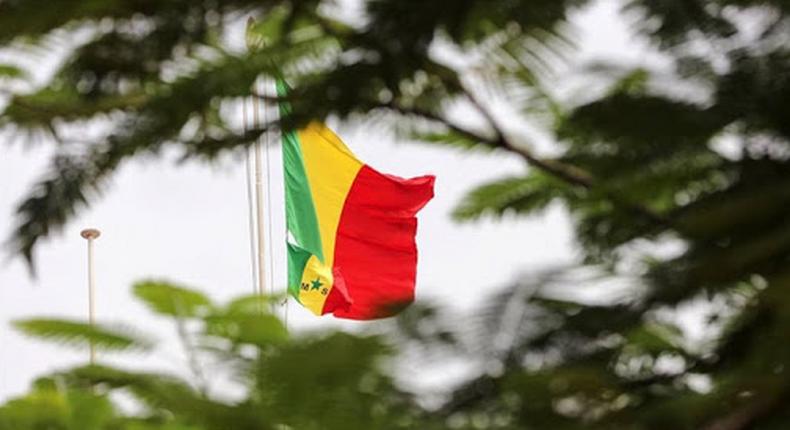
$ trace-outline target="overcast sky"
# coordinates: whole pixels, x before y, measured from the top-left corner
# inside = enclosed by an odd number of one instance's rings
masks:
[[[59,233],[40,245],[36,255],[39,276],[31,278],[24,263],[17,257],[0,266],[0,400],[23,393],[35,376],[85,361],[86,355],[21,337],[10,328],[9,321],[34,315],[85,318],[87,310],[86,247],[78,232],[88,226],[100,228],[104,234],[97,242],[98,319],[103,322],[126,322],[154,334],[157,339],[172,343],[172,327],[157,319],[130,297],[130,285],[145,278],[164,278],[195,287],[220,300],[251,292],[247,227],[246,187],[243,160],[229,158],[213,165],[191,163],[177,166],[171,159],[140,159],[123,165],[106,188],[106,192]],[[465,192],[480,182],[524,171],[520,159],[506,154],[459,153],[446,149],[394,142],[387,130],[355,127],[348,124],[331,124],[362,160],[382,171],[403,176],[436,174],[436,198],[420,213],[418,237],[419,256],[417,297],[465,310],[524,271],[573,261],[577,257],[567,215],[558,207],[547,212],[544,216],[460,225],[450,221],[449,213]],[[626,26],[616,15],[616,1],[604,0],[577,16],[582,53],[576,57],[579,64],[596,57],[633,62],[641,60],[644,53],[630,40]],[[21,143],[3,147],[0,157],[0,236],[7,238],[15,224],[14,209],[46,167],[49,150],[44,146],[33,147]],[[285,278],[280,153],[275,149],[270,153],[272,166],[273,236],[276,287],[282,290]],[[291,301],[288,322],[291,328],[302,330],[333,327],[352,327],[360,323],[340,322],[330,317],[316,318]],[[168,346],[163,354],[147,361],[153,368],[180,369],[183,362],[178,348]]]

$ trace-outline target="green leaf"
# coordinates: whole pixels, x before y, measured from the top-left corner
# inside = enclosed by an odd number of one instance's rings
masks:
[[[429,132],[411,131],[406,134],[406,138],[432,144],[438,144],[463,150],[474,150],[493,151],[493,147],[472,139],[462,134],[453,131],[433,132]]]
[[[94,365],[76,368],[58,375],[68,383],[76,387],[83,387],[87,386],[108,388],[116,390],[122,389],[149,408],[155,410],[160,410],[170,415],[175,415],[178,420],[206,423],[218,411],[228,410],[229,407],[221,403],[209,401],[182,379],[172,375],[166,374],[128,371],[111,367]],[[217,423],[213,426],[207,424],[207,428],[218,428]],[[229,417],[225,416],[226,422]]]
[[[262,296],[258,294],[251,294],[234,299],[225,306],[225,313],[229,315],[244,315],[259,314],[263,312],[269,313],[268,312],[272,305],[276,305],[282,302],[286,297],[282,294],[268,295]]]
[[[134,295],[145,303],[153,312],[165,315],[179,317],[195,317],[206,314],[212,308],[212,303],[206,296],[199,292],[169,283],[165,281],[144,281],[136,284],[133,288]]]
[[[235,299],[223,309],[215,312],[205,318],[207,335],[226,338],[237,344],[249,344],[263,346],[282,343],[288,340],[288,332],[283,323],[275,316],[270,313],[271,305],[281,302],[282,296],[265,296],[251,295]]]
[[[280,344],[288,340],[288,334],[287,330],[281,321],[273,315],[260,313],[261,314],[222,314],[210,316],[205,319],[206,325],[206,334],[226,338],[237,344],[249,344],[261,346]]]
[[[555,179],[542,174],[537,173],[526,176],[507,177],[480,186],[468,193],[453,211],[453,216],[456,220],[463,221],[475,220],[487,215],[495,217],[501,217],[510,212],[518,214],[526,214],[543,209],[556,198],[562,195],[566,186]]]
[[[67,430],[100,430],[108,428],[116,417],[116,410],[108,397],[83,390],[68,389],[64,390],[53,383],[46,386],[36,386],[28,395],[13,399],[0,407],[0,430],[11,430],[60,429]]]
[[[274,393],[262,405],[258,412],[276,419],[280,418],[292,429],[349,429],[400,428],[392,425],[387,393],[391,393],[391,381],[378,371],[378,366],[388,352],[388,348],[380,339],[373,337],[364,338],[342,333],[337,333],[320,338],[306,339],[285,345],[260,361],[256,370],[256,387],[263,393]],[[394,411],[397,417],[407,412],[408,405],[402,405]]]
[[[66,121],[76,121],[95,118],[114,112],[139,108],[148,100],[147,95],[140,93],[133,93],[108,97],[86,97],[78,92],[73,88],[45,88],[31,94],[19,95],[14,97],[2,113],[4,120],[13,123],[18,126],[32,129],[45,127],[57,120]]]
[[[680,343],[683,337],[682,331],[676,326],[666,323],[661,323],[653,322],[635,328],[628,333],[626,337],[628,346],[637,348],[641,352],[658,354],[662,352],[682,351]]]
[[[6,78],[15,79],[24,79],[28,77],[27,72],[20,68],[16,66],[5,64],[0,64],[0,79]]]
[[[108,327],[101,325],[93,325],[84,322],[56,319],[27,319],[13,322],[14,327],[29,336],[57,342],[66,345],[81,348],[86,348],[92,344],[99,349],[109,351],[138,350],[149,350],[153,346],[151,341],[126,329]]]

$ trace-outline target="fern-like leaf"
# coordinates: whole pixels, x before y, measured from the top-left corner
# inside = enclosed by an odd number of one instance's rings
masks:
[[[99,349],[107,351],[148,350],[152,348],[152,341],[130,330],[117,327],[110,327],[102,325],[93,325],[83,322],[60,319],[26,319],[13,322],[14,327],[29,336],[51,341],[82,349],[91,345]]]
[[[510,212],[520,214],[530,213],[543,209],[557,197],[563,193],[564,186],[555,179],[541,174],[534,174],[526,176],[508,177],[491,182],[478,187],[468,193],[453,211],[453,216],[456,220],[463,221],[475,220],[487,215],[495,217],[501,217]]]

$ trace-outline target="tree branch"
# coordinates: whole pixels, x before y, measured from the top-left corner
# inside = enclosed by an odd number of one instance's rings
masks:
[[[487,137],[462,127],[439,115],[419,108],[407,108],[392,102],[380,105],[380,107],[389,109],[404,115],[418,116],[441,124],[461,135],[492,147],[503,149],[521,156],[529,165],[553,176],[573,186],[589,190],[597,185],[595,179],[588,173],[580,168],[553,160],[539,158],[526,148],[515,145],[507,139],[490,114],[465,87],[464,92],[470,100],[491,125],[495,133],[495,137]],[[603,194],[614,204],[636,215],[668,228],[681,232],[679,228],[669,219],[644,206],[632,203],[608,191]]]
[[[512,144],[491,113],[469,88],[461,80],[459,84],[463,93],[476,109],[488,122],[497,135],[497,145],[509,151],[521,155],[527,163],[572,185],[587,189],[597,186],[597,182],[593,176],[581,168],[554,160],[546,160],[537,157],[525,148]],[[627,200],[608,190],[603,193],[612,203],[636,215],[647,219],[655,223],[680,232],[680,230],[671,220],[647,207]]]
[[[439,123],[462,136],[495,148],[499,148],[518,155],[525,160],[527,164],[567,183],[573,186],[589,190],[597,186],[597,182],[593,176],[581,168],[555,160],[540,158],[527,149],[510,141],[491,113],[469,89],[461,82],[460,87],[463,93],[476,109],[486,120],[494,132],[494,137],[485,136],[463,127],[436,113],[416,107],[405,107],[393,101],[373,105],[374,108],[387,109],[408,116],[415,116]],[[645,206],[631,202],[610,191],[604,191],[604,195],[615,205],[651,222],[682,233],[681,229],[668,218]],[[282,102],[283,98],[270,96],[263,94],[252,94],[263,101],[274,103]]]
[[[749,428],[757,421],[775,410],[776,407],[780,405],[782,395],[767,399],[757,399],[747,404],[741,408],[735,410],[714,421],[705,427],[705,430],[740,430]]]

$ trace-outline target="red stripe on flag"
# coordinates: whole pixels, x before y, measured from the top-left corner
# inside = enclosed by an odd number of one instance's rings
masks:
[[[339,276],[351,301],[350,307],[341,295],[328,297],[323,312],[333,312],[336,317],[361,320],[387,317],[396,313],[414,300],[417,258],[415,239],[417,224],[416,214],[433,196],[434,176],[426,176],[408,179],[382,174],[367,166],[362,166],[346,198],[337,231],[334,266],[335,284]]]

